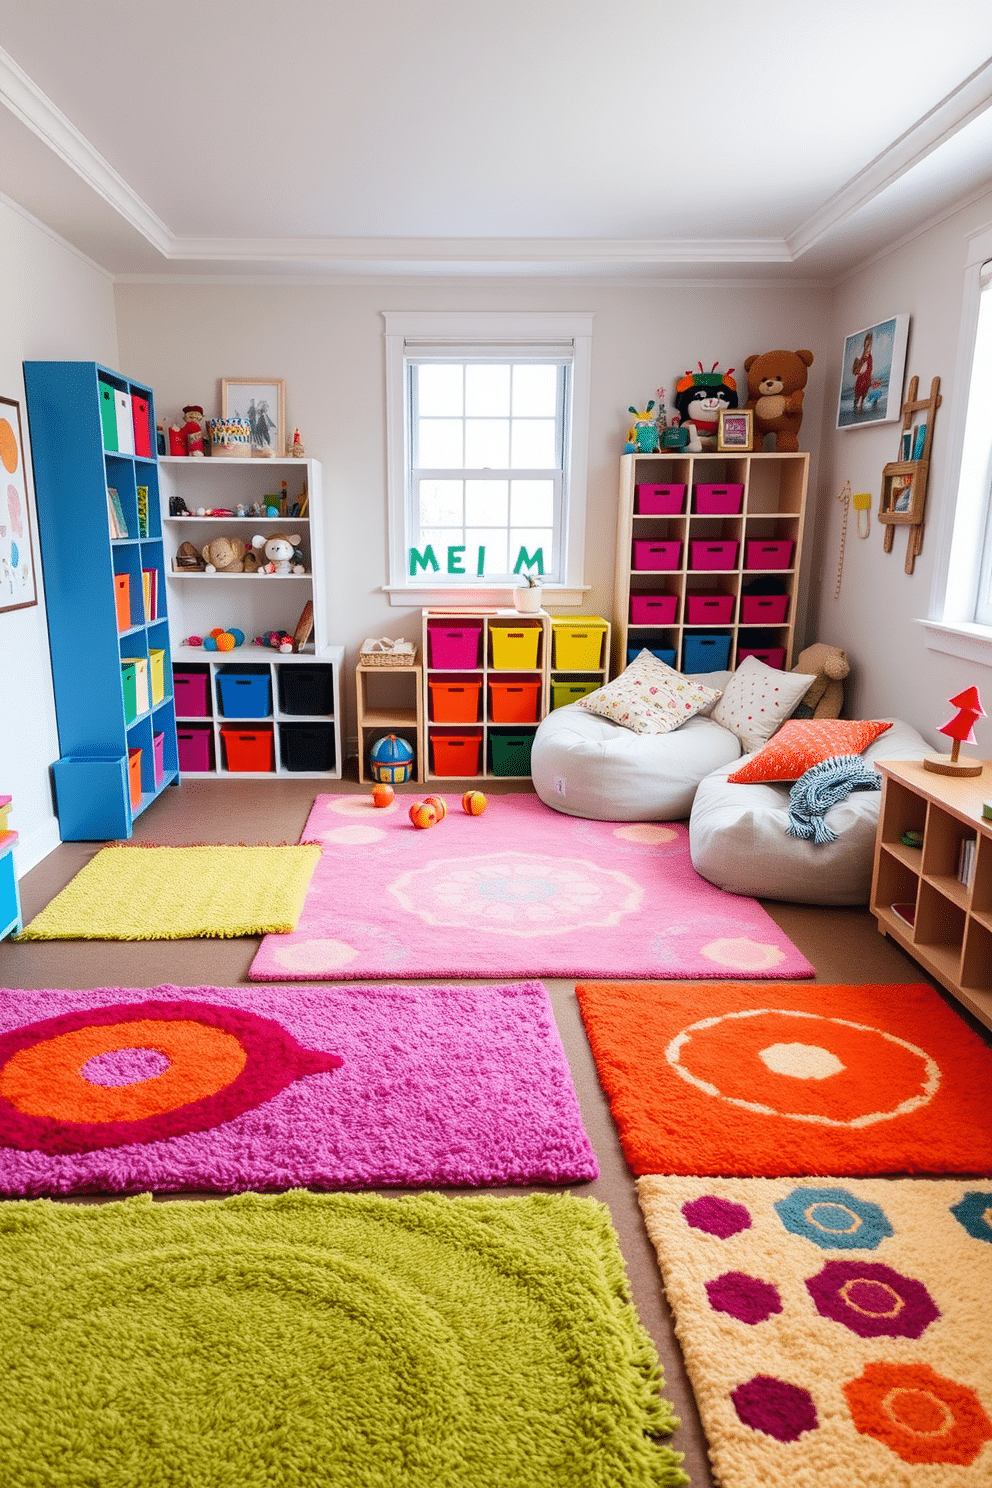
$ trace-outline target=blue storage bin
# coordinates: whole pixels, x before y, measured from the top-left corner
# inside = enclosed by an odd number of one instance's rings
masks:
[[[237,669],[227,672],[218,671],[216,677],[220,700],[220,710],[223,717],[239,719],[262,718],[271,715],[270,671],[266,668],[258,672],[253,672]]]
[[[639,646],[627,646],[627,665],[635,660],[643,649],[648,649],[653,656],[671,667],[675,668],[676,650],[649,648]]]
[[[713,633],[704,635],[685,635],[683,643],[683,674],[693,673],[726,670],[728,666],[731,638],[730,634]]]

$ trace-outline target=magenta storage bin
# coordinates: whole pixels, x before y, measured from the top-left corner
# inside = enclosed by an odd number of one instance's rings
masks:
[[[729,570],[736,568],[738,547],[737,541],[725,541],[707,542],[695,541],[690,544],[691,556],[691,570]]]
[[[154,782],[156,787],[162,784],[164,776],[164,733],[155,733],[153,737],[153,754]]]
[[[635,486],[635,512],[644,515],[675,515],[682,513],[686,488],[684,484],[650,484],[640,483]]]
[[[701,514],[737,514],[741,510],[743,494],[743,484],[730,484],[720,485],[708,483],[700,483],[695,486],[696,511]]]
[[[184,729],[179,727],[177,733],[179,768],[181,772],[202,772],[211,771],[213,767],[212,750],[213,743],[212,730],[208,727]]]
[[[174,670],[173,683],[176,717],[201,717],[210,715],[208,703],[208,678],[206,672],[184,672],[180,670]]]
[[[657,542],[638,540],[633,543],[634,555],[633,568],[638,571],[670,571],[678,569],[681,561],[681,543],[677,541],[665,541]]]
[[[746,544],[746,568],[763,570],[786,569],[790,567],[794,545],[793,539],[760,541],[750,539]]]
[[[631,620],[632,624],[669,625],[674,623],[677,610],[677,595],[633,595],[630,602],[631,608]]]
[[[740,620],[742,624],[779,624],[785,622],[788,610],[789,597],[786,593],[779,595],[742,596]]]
[[[688,595],[687,600],[687,623],[692,625],[705,624],[726,624],[733,620],[734,595]]]
[[[429,664],[433,667],[441,669],[473,669],[480,665],[482,621],[454,624],[449,621],[427,621]]]
[[[737,655],[738,664],[751,655],[769,666],[778,669],[783,669],[785,658],[785,648],[766,648],[762,649],[746,648],[739,648]]]

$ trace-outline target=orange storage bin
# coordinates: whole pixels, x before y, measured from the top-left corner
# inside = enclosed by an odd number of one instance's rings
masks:
[[[123,632],[131,627],[130,600],[130,583],[128,573],[115,574],[115,600],[118,632]]]
[[[142,793],[141,774],[141,768],[142,752],[141,748],[128,748],[129,789],[131,809],[135,810],[140,805]]]
[[[430,734],[429,739],[433,763],[433,773],[439,776],[467,778],[478,775],[480,769],[482,737],[481,731],[469,734]]]
[[[495,723],[536,722],[539,716],[541,682],[536,680],[489,682],[490,701],[490,720]]]
[[[476,723],[479,719],[482,682],[480,678],[454,680],[450,678],[444,681],[429,680],[429,685],[432,721],[444,723]]]

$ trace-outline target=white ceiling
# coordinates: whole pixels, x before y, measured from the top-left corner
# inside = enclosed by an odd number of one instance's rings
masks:
[[[623,280],[714,278],[829,282],[964,197],[992,187],[992,4],[987,0],[794,2],[765,22],[759,6],[710,11],[667,0],[647,0],[631,13],[597,0],[508,0],[486,6],[464,0],[238,0],[169,0],[0,0],[0,191],[116,275],[351,277],[363,275],[572,275]]]

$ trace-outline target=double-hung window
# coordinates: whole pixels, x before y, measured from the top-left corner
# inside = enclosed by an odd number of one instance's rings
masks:
[[[533,576],[555,591],[555,603],[582,602],[586,444],[591,316],[549,314],[386,314],[389,452],[390,592],[393,603],[421,603],[439,598],[460,603],[506,603],[511,589]]]

